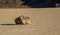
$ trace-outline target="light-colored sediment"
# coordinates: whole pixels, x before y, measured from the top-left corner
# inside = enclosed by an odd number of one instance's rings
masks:
[[[14,20],[15,18],[21,16],[19,15],[29,16],[31,18],[32,22],[32,24],[31,25],[27,24],[29,25],[0,25],[0,35],[60,35],[60,8],[54,8],[50,9],[52,8],[49,8],[45,9],[47,8],[43,9],[44,8],[40,9],[42,8],[38,9],[31,9],[25,8],[27,9],[0,9],[0,24],[15,24]]]

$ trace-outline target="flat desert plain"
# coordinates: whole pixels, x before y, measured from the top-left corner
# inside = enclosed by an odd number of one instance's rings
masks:
[[[31,9],[27,8],[23,8],[25,9],[0,9],[0,30],[0,35],[60,35],[60,8],[42,8],[38,9],[30,8]],[[14,20],[16,20],[14,19],[20,16],[20,15],[29,16],[32,22],[32,24],[22,25],[1,25],[2,24],[15,24]]]

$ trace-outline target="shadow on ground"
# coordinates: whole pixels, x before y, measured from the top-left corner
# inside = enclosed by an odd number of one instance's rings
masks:
[[[1,25],[24,25],[22,24],[0,24]]]

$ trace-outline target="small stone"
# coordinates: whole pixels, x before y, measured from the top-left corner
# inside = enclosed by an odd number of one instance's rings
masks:
[[[17,17],[15,20],[16,25],[20,25],[21,24],[23,25],[28,24],[32,24],[31,19],[28,17],[26,17],[22,15],[22,16]]]

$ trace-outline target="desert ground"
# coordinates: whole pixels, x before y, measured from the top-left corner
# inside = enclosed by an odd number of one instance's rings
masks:
[[[21,8],[23,9],[0,9],[0,30],[0,35],[60,35],[60,8],[42,8],[38,9],[30,8],[23,8],[25,9]],[[15,21],[14,23],[15,18],[19,17],[20,15],[29,16],[31,18],[32,24],[22,25],[1,25],[2,24],[15,24]]]

